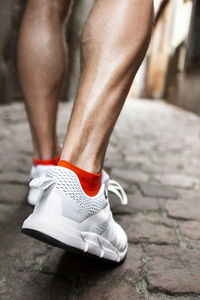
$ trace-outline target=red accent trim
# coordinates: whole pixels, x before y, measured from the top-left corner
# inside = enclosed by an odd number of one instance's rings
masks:
[[[33,162],[34,166],[41,165],[57,165],[60,159],[60,155],[57,156],[51,159],[47,160],[41,160],[33,158]]]
[[[101,182],[102,172],[98,174],[92,173],[85,171],[74,165],[69,162],[62,160],[60,160],[58,164],[58,166],[64,167],[69,169],[73,171],[78,177],[82,187],[85,193],[89,196],[95,196],[99,191],[101,187]]]

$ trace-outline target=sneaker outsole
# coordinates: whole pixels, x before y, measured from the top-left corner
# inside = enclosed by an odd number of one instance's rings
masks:
[[[88,257],[97,261],[105,263],[111,265],[118,265],[121,263],[123,263],[126,258],[127,255],[119,262],[106,259],[102,257],[102,258],[90,253],[86,252],[85,252],[82,250],[65,244],[48,235],[38,231],[37,230],[23,228],[21,232],[37,240],[45,243],[51,246],[63,249],[71,253],[83,256]]]

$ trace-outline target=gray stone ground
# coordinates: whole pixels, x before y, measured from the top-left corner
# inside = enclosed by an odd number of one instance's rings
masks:
[[[127,231],[129,239],[129,250],[127,259],[123,264],[115,268],[97,263],[46,245],[21,234],[20,230],[22,222],[32,210],[26,203],[27,184],[29,180],[29,172],[31,165],[31,142],[23,104],[15,104],[0,107],[0,231],[0,299],[5,300],[39,300],[54,299],[59,300],[70,299],[111,299],[115,300],[138,299],[160,300],[171,299],[200,299],[200,186],[199,179],[200,175],[199,152],[200,147],[199,136],[200,127],[199,118],[195,115],[161,102],[129,100],[126,104],[112,136],[106,159],[105,166],[112,176],[123,184],[129,196],[129,205],[125,208],[116,203],[112,203],[113,211],[117,220],[124,226]],[[58,129],[62,142],[71,107],[69,102],[60,106]]]

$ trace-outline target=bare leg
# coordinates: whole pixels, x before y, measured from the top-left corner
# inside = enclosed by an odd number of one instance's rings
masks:
[[[146,52],[150,37],[153,18],[153,0],[97,0],[95,5],[86,23],[82,38],[82,71],[79,88],[74,108],[72,114],[61,157],[61,159],[68,161],[87,171],[97,173],[101,171],[103,164],[105,154],[111,133],[124,103],[134,77]]]
[[[58,102],[61,89],[65,75],[66,50],[65,37],[65,28],[66,18],[69,12],[71,0],[29,0],[25,12],[22,23],[19,40],[18,53],[18,66],[21,82],[25,97],[25,102],[31,129],[34,149],[34,157],[40,159],[50,159],[61,153],[57,139],[56,132],[56,118]]]

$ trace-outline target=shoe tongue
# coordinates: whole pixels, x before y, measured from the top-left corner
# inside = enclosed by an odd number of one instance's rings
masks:
[[[109,176],[103,169],[102,171],[102,175],[101,182],[102,184],[106,184],[109,180],[110,177]]]

